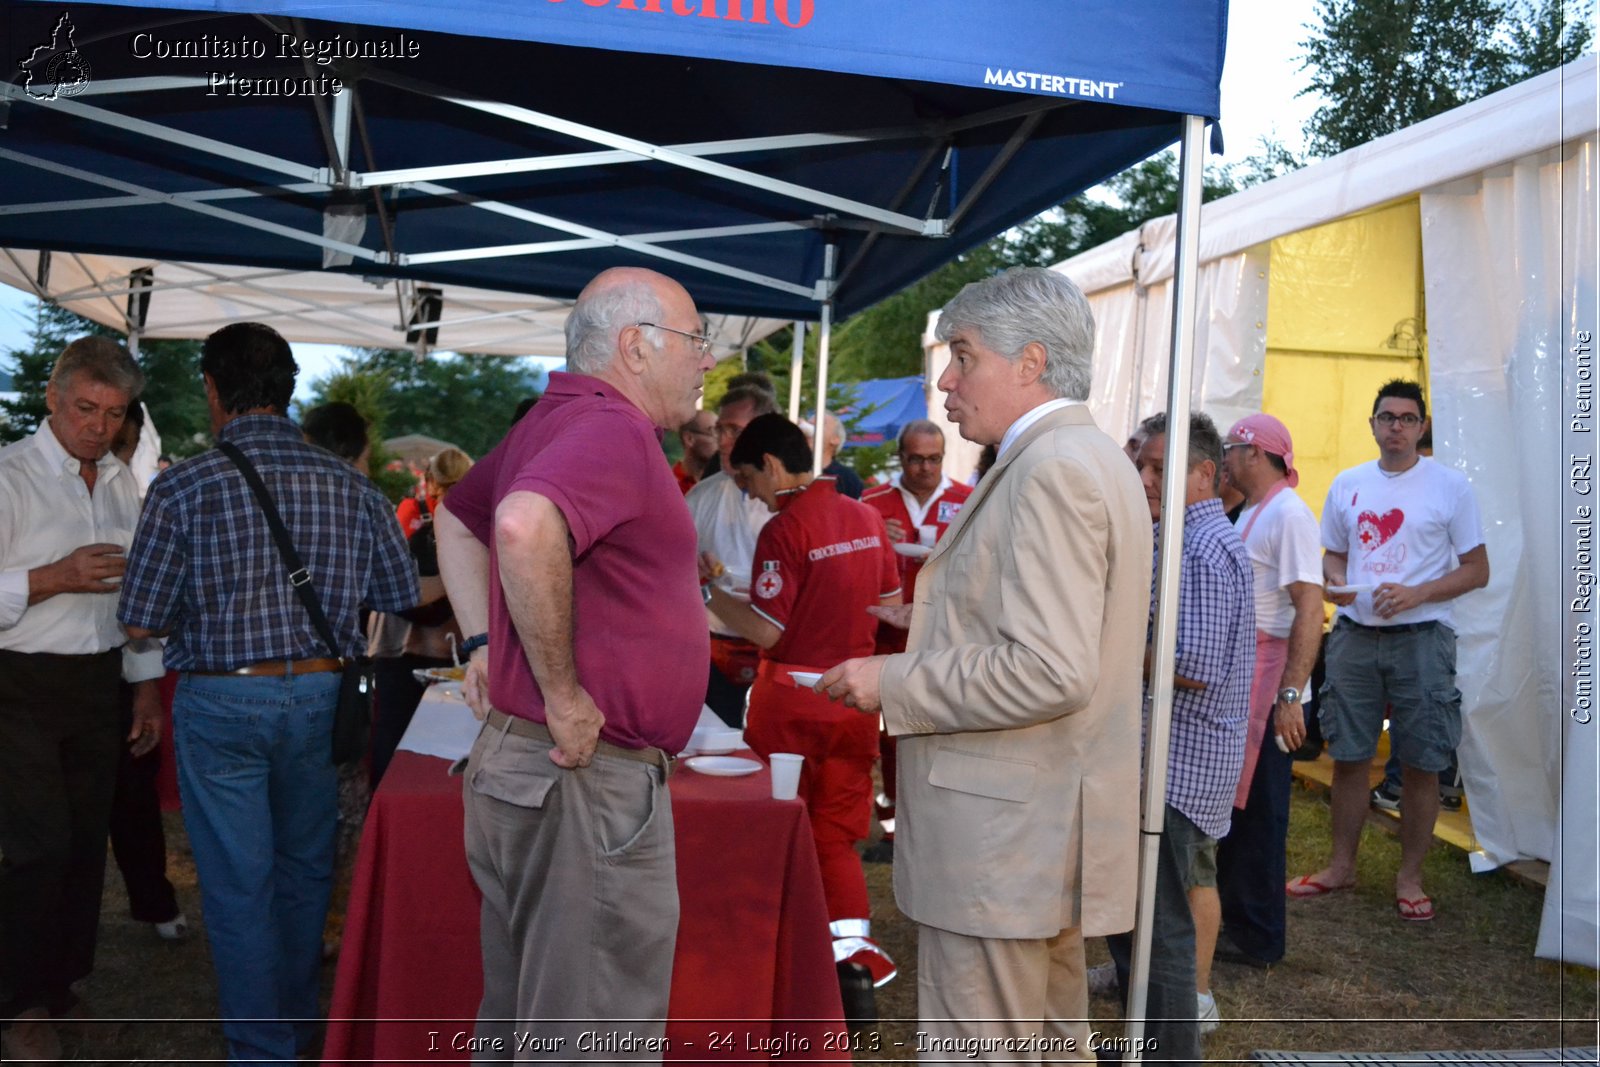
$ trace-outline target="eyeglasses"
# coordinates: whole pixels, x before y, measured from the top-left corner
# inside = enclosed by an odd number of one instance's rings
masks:
[[[737,438],[743,431],[747,424],[735,424],[720,422],[715,426],[715,432],[719,439],[725,437]]]
[[[1398,415],[1390,412],[1378,412],[1373,418],[1376,423],[1385,427],[1392,427],[1397,423],[1407,428],[1415,428],[1423,421],[1421,417],[1414,413],[1406,413]]]
[[[713,345],[712,339],[703,335],[681,330],[650,322],[639,322],[634,325],[640,327],[649,327],[662,330],[689,338],[696,344],[701,355],[709,354]]]
[[[902,454],[902,465],[907,467],[919,465],[930,466],[941,466],[944,458],[942,454],[930,456],[912,455]]]

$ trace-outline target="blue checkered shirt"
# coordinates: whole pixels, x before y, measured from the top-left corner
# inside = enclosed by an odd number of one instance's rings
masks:
[[[1205,684],[1204,690],[1175,688],[1171,727],[1166,802],[1193,821],[1208,837],[1221,838],[1229,831],[1233,801],[1243,764],[1255,654],[1255,626],[1252,567],[1237,529],[1227,519],[1219,499],[1210,498],[1185,509],[1178,609],[1176,675]],[[1155,607],[1153,580],[1151,604],[1152,626]]]
[[[266,660],[323,658],[330,653],[296,594],[259,503],[235,465],[219,451],[214,449],[165,471],[150,487],[128,559],[117,617],[126,625],[170,633],[164,664],[176,670],[229,670]],[[366,642],[359,628],[359,607],[393,612],[413,607],[420,598],[417,574],[392,508],[371,482],[333,454],[306,443],[293,421],[277,415],[247,415],[230,420],[217,436],[236,445],[257,468],[284,520],[345,656],[363,653]]]

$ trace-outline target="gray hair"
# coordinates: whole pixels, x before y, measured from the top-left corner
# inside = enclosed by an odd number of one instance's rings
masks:
[[[1215,471],[1213,478],[1212,493],[1216,492],[1220,486],[1224,450],[1222,437],[1211,417],[1201,412],[1191,412],[1190,418],[1187,471],[1191,472],[1208,460],[1213,462]],[[1167,434],[1168,418],[1165,411],[1146,418],[1140,425],[1141,429],[1147,429],[1147,438]]]
[[[1037,341],[1045,348],[1046,360],[1041,382],[1053,396],[1077,401],[1087,400],[1092,382],[1094,323],[1088,301],[1071,279],[1042,267],[1019,267],[965,286],[942,311],[935,335],[946,343],[958,329],[969,328],[977,331],[985,345],[1014,362],[1028,343]]]
[[[653,286],[646,280],[622,280],[582,295],[575,304],[565,324],[568,369],[575,373],[596,374],[606,369],[615,351],[618,336],[623,329],[641,322],[656,322],[665,315],[660,300]],[[663,342],[660,331],[646,327],[645,334],[652,346]]]
[[[81,373],[95,381],[126,393],[131,404],[139,399],[145,384],[143,372],[124,346],[108,337],[97,335],[90,335],[73,341],[65,347],[53,367],[48,383],[63,391],[72,379]]]

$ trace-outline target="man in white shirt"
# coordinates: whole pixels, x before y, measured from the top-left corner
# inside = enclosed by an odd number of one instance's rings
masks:
[[[1290,897],[1316,896],[1354,886],[1360,830],[1368,805],[1368,774],[1387,707],[1392,749],[1402,763],[1401,862],[1395,879],[1396,907],[1401,919],[1418,923],[1434,918],[1434,903],[1422,888],[1421,867],[1439,810],[1437,772],[1445,768],[1460,738],[1460,691],[1455,686],[1455,633],[1450,624],[1450,601],[1488,583],[1489,565],[1474,494],[1464,475],[1420,455],[1417,443],[1427,428],[1425,401],[1417,383],[1396,379],[1380,387],[1369,424],[1381,451],[1379,459],[1342,472],[1331,485],[1322,515],[1323,571],[1330,598],[1340,609],[1326,648],[1326,678],[1318,716],[1335,765],[1332,794],[1332,853],[1328,867],[1286,883]]]
[[[1316,517],[1294,490],[1299,481],[1290,433],[1280,420],[1262,412],[1237,421],[1229,432],[1223,451],[1227,479],[1243,496],[1243,509],[1236,522],[1252,564],[1256,623],[1256,656],[1245,764],[1234,800],[1233,825],[1218,847],[1218,880],[1225,936],[1233,944],[1217,946],[1220,958],[1261,967],[1277,961],[1285,954],[1285,895],[1279,888],[1286,880],[1286,847],[1292,767],[1289,755],[1305,738],[1303,700],[1321,640],[1323,618],[1320,540]]]
[[[141,393],[144,377],[125,349],[106,337],[87,337],[69,344],[56,362],[45,394],[50,415],[32,436],[0,449],[0,854],[0,936],[3,940],[4,1058],[55,1060],[61,1051],[50,1020],[78,1006],[70,985],[92,971],[106,856],[106,842],[121,739],[118,721],[119,680],[137,682],[131,741],[136,756],[152,750],[160,738],[161,710],[154,679],[161,674],[159,645],[141,656],[124,648],[128,638],[116,618],[118,586],[139,513],[139,492],[131,472],[109,452],[128,408]]]
[[[713,556],[725,569],[724,583],[735,591],[749,589],[757,536],[771,516],[765,504],[746,493],[733,476],[728,458],[740,433],[756,416],[777,411],[773,393],[752,384],[731,387],[720,402],[716,426],[721,469],[698,483],[684,498],[695,523],[700,554]],[[742,728],[747,694],[759,662],[759,647],[737,635],[708,605],[705,612],[712,639],[706,703],[729,726]]]

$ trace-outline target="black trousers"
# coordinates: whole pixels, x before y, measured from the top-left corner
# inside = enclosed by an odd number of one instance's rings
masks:
[[[127,890],[133,920],[150,923],[170,922],[179,912],[175,891],[166,875],[167,851],[156,780],[162,763],[160,747],[136,759],[125,741],[119,744],[119,758],[110,825],[111,849]],[[131,730],[133,719],[133,686],[122,682],[119,700],[119,736],[125,739]]]
[[[374,661],[375,692],[374,697],[374,716],[370,745],[370,790],[376,790],[427,688],[414,677],[413,670],[434,667],[449,667],[450,659],[404,654],[397,657],[380,657]]]
[[[1218,845],[1218,885],[1224,934],[1243,953],[1267,964],[1282,960],[1286,950],[1286,848],[1292,780],[1292,760],[1278,748],[1270,723],[1261,745],[1244,810],[1234,809],[1230,832]]]
[[[82,656],[0,652],[0,899],[0,1017],[8,1018],[38,1006],[59,1013],[76,1003],[69,985],[92,972],[105,869],[106,847],[119,748],[118,711],[121,657],[118,651]]]

